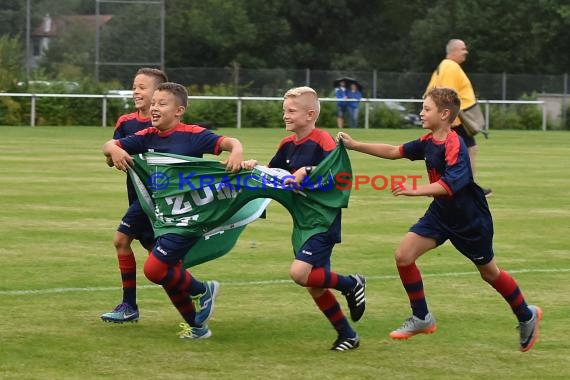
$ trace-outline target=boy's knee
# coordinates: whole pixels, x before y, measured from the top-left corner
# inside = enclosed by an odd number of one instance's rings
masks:
[[[129,250],[130,250],[130,246],[132,242],[133,238],[123,233],[119,232],[117,232],[114,237],[113,242],[113,243],[115,247],[118,251]]]
[[[305,285],[305,284],[301,275],[298,271],[295,271],[292,267],[289,272],[289,275],[292,280],[296,283],[300,285]]]
[[[302,286],[306,286],[307,280],[308,275],[305,271],[298,267],[294,265],[293,264],[290,268],[289,273],[291,279],[296,283]]]
[[[414,256],[409,253],[399,248],[395,251],[394,257],[396,262],[396,264],[398,267],[410,265],[415,262]]]
[[[168,264],[164,263],[159,260],[151,253],[145,262],[144,267],[144,273],[147,279],[153,283],[160,284],[167,274]]]

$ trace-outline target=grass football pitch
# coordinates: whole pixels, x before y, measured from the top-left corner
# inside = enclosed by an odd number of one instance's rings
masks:
[[[140,322],[122,325],[102,323],[99,314],[111,310],[121,299],[119,275],[112,240],[114,231],[127,206],[123,174],[106,166],[100,148],[112,134],[111,128],[35,127],[0,127],[2,150],[0,154],[0,225],[1,231],[0,260],[0,379],[327,379],[570,379],[570,241],[570,148],[568,132],[493,131],[489,140],[479,138],[478,183],[495,191],[489,201],[495,224],[495,251],[499,265],[514,275],[529,303],[540,305],[545,310],[538,344],[528,353],[519,352],[515,317],[500,296],[480,278],[474,266],[447,243],[419,259],[428,302],[439,324],[436,334],[416,336],[408,341],[392,341],[387,335],[410,314],[407,298],[397,275],[392,254],[406,231],[424,212],[430,198],[393,197],[390,192],[365,185],[352,192],[349,208],[343,213],[343,243],[334,248],[333,269],[341,274],[362,273],[367,277],[367,310],[362,320],[354,325],[362,340],[359,350],[341,353],[328,351],[337,335],[303,289],[289,280],[291,218],[279,204],[271,202],[266,220],[259,220],[247,227],[232,253],[192,269],[197,279],[216,279],[222,284],[213,319],[209,323],[214,336],[204,341],[180,340],[177,336],[181,319],[162,289],[145,280],[141,267],[147,254],[137,245]],[[215,132],[239,138],[244,143],[245,157],[267,162],[286,133],[283,129],[224,129]],[[387,161],[350,151],[354,175],[421,175],[426,182],[424,163],[405,160]],[[358,130],[351,133],[358,139],[397,144],[417,138],[423,131],[417,130]],[[346,313],[345,298],[335,292]]]

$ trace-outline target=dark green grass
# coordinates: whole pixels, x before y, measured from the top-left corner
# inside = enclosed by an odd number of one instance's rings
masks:
[[[268,218],[248,226],[232,253],[192,270],[199,279],[217,279],[223,285],[211,325],[213,338],[203,341],[180,341],[176,335],[180,318],[162,290],[148,282],[140,270],[146,254],[138,245],[140,323],[125,325],[103,324],[98,315],[113,308],[120,300],[119,275],[111,239],[126,206],[123,174],[106,167],[100,148],[113,132],[109,128],[0,128],[3,148],[0,157],[0,177],[5,181],[0,190],[0,303],[3,317],[0,326],[0,379],[89,379],[93,378],[190,379],[270,379],[313,378],[468,379],[569,378],[568,315],[570,311],[570,226],[569,133],[557,132],[494,132],[489,140],[480,139],[478,182],[496,191],[489,200],[495,223],[495,249],[499,264],[514,274],[528,300],[545,309],[540,342],[528,353],[519,353],[516,320],[501,297],[478,277],[474,267],[448,244],[420,258],[428,301],[438,321],[438,333],[401,342],[390,340],[387,335],[409,315],[408,303],[394,267],[393,252],[408,227],[422,215],[430,199],[394,197],[387,191],[375,191],[367,185],[352,194],[350,206],[343,214],[343,244],[338,245],[333,256],[333,268],[343,274],[359,272],[368,277],[368,308],[362,321],[354,325],[363,340],[360,350],[339,354],[327,351],[336,335],[302,288],[292,284],[287,275],[292,255],[290,245],[291,219],[279,204],[270,204]],[[282,130],[252,129],[226,129],[217,132],[240,138],[245,148],[245,157],[267,162],[286,133]],[[350,152],[355,175],[422,175],[425,181],[423,162],[386,161]],[[359,130],[352,133],[358,138],[397,144],[420,136],[421,130]]]

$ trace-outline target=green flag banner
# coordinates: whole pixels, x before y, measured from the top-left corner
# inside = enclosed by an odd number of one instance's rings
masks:
[[[161,153],[148,153],[133,157],[134,165],[129,171],[144,210],[153,224],[156,237],[169,233],[202,238],[186,255],[184,266],[189,267],[220,257],[231,249],[245,226],[261,216],[271,199],[283,205],[293,218],[292,242],[294,250],[298,250],[312,235],[326,231],[334,220],[340,208],[348,207],[351,186],[341,186],[337,180],[353,176],[350,161],[344,145],[340,143],[311,173],[296,190],[284,182],[286,178],[292,178],[291,174],[283,170],[258,166],[251,170],[243,170],[238,173],[228,173],[219,161]]]

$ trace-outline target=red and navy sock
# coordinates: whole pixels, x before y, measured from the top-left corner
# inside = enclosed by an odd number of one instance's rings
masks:
[[[123,293],[123,303],[126,303],[135,308],[137,307],[136,298],[136,262],[135,257],[133,251],[126,255],[117,255],[118,259],[119,269],[121,274]]]
[[[146,275],[149,280],[162,286],[169,297],[171,301],[185,321],[192,326],[195,326],[195,310],[192,303],[189,290],[193,281],[202,284],[195,280],[188,271],[184,269],[181,262],[174,265],[169,265],[161,261],[151,254],[146,260],[144,270]]]
[[[196,326],[194,321],[196,316],[195,309],[191,300],[190,293],[184,289],[188,289],[189,285],[193,278],[190,273],[183,268],[182,263],[179,263],[175,266],[168,269],[172,276],[168,276],[169,280],[163,287],[165,290],[171,301],[185,321],[191,326]]]
[[[318,307],[327,318],[341,337],[353,338],[356,336],[356,332],[352,328],[342,311],[340,306],[333,293],[327,289],[324,294],[317,298],[313,298]]]
[[[353,289],[356,285],[356,280],[349,276],[344,276],[330,271],[326,269],[321,267],[317,268],[316,267],[311,270],[308,277],[306,287],[321,288],[332,288],[340,291],[345,293]]]
[[[412,311],[413,315],[421,319],[424,319],[428,313],[428,309],[427,302],[425,297],[422,278],[419,270],[415,263],[413,263],[407,266],[399,266],[397,267],[401,281],[407,293]]]
[[[509,304],[513,312],[519,321],[524,322],[530,320],[532,317],[532,312],[528,307],[523,295],[513,277],[504,270],[500,270],[500,275],[491,285],[498,291]]]

